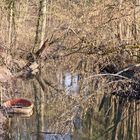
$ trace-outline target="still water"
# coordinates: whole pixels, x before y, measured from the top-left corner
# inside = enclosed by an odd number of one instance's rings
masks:
[[[81,85],[84,83],[80,79],[78,74],[72,74],[66,71],[62,78],[57,81],[63,88],[63,93],[54,89],[51,89],[48,85],[47,91],[47,95],[42,91],[34,80],[29,81],[20,86],[27,87],[19,95],[29,99],[34,102],[34,109],[33,114],[29,114],[28,116],[15,115],[8,117],[8,118],[4,135],[2,137],[3,140],[98,140],[132,140],[140,140],[140,107],[138,101],[132,101],[130,102],[123,99],[117,98],[113,96],[105,96],[101,94],[103,90],[101,87],[96,93],[95,90],[95,86],[97,90],[97,84],[93,83]],[[93,97],[93,89],[95,93]],[[78,95],[82,94],[82,98]],[[24,93],[31,93],[27,94]]]
[[[47,110],[47,106],[46,97],[45,95],[43,100],[45,100],[42,103],[42,96],[40,93],[37,93],[37,94],[31,97],[29,97],[34,103],[34,111],[27,115],[13,114],[8,115],[8,118],[6,124],[5,136],[3,137],[2,135],[2,139],[9,140],[72,140],[72,136],[71,133],[67,132],[48,131],[48,121],[47,116],[49,116],[49,111]],[[78,90],[78,75],[76,74],[72,76],[70,73],[65,73],[64,77],[63,85],[66,94],[68,97],[70,93],[71,94],[76,95],[76,94]],[[43,114],[42,111],[42,107],[43,109]],[[25,97],[28,98],[28,97],[29,96]],[[39,94],[41,95],[36,95]],[[48,111],[48,115],[47,113]]]

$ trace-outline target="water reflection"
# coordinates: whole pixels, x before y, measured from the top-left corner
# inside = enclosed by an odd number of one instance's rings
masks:
[[[42,126],[39,126],[41,124],[38,120],[35,120],[39,118],[35,118],[35,115],[34,115],[30,117],[21,117],[16,115],[12,118],[9,118],[9,121],[7,125],[9,125],[6,127],[8,127],[7,131],[7,135],[5,135],[5,140],[72,140],[71,135],[67,134],[58,134],[54,133],[46,132],[41,131],[40,127]],[[37,125],[35,127],[35,122],[37,121]]]
[[[66,94],[68,95],[72,93],[72,95],[76,95],[78,92],[79,88],[78,81],[79,77],[78,74],[74,73],[74,74],[69,73],[71,72],[66,72],[64,76],[64,86],[66,90]]]
[[[59,134],[46,134],[45,136],[45,140],[72,140],[70,135],[66,134],[65,135]]]
[[[79,79],[78,74],[71,74],[67,71],[63,76],[63,85],[65,89],[67,97],[62,103],[64,96],[60,96],[61,94],[53,90],[51,93],[48,89],[47,94],[43,94],[40,88],[36,84],[35,82],[32,83],[33,95],[31,98],[34,102],[35,107],[34,108],[34,113],[30,116],[15,116],[9,119],[7,134],[5,137],[5,140],[97,140],[95,139],[104,140],[132,140],[130,139],[139,140],[140,138],[140,122],[139,117],[140,119],[139,103],[134,101],[130,102],[124,99],[109,95],[105,97],[105,101],[102,95],[98,96],[94,96],[94,101],[91,101],[93,97],[89,95],[94,94],[94,87],[91,83],[84,87],[82,91],[79,91]],[[71,101],[68,95],[73,95],[76,99],[78,95],[77,92],[83,92],[84,101],[80,98],[77,102],[77,100]],[[58,132],[64,124],[64,130],[67,130],[67,124],[71,124],[71,122],[73,126],[67,134]],[[101,99],[103,100],[103,104],[101,105]],[[78,108],[77,110],[74,111],[74,108]],[[53,101],[55,97],[57,100]],[[83,108],[82,104],[86,107]],[[54,129],[55,126],[58,129]],[[82,115],[83,110],[85,111]],[[86,100],[84,99],[86,95]],[[101,106],[99,108],[99,103]],[[70,109],[70,104],[72,107]],[[71,138],[71,133],[73,135]],[[74,103],[74,107],[72,105]],[[60,109],[60,113],[58,112]],[[69,110],[69,112],[66,111]]]

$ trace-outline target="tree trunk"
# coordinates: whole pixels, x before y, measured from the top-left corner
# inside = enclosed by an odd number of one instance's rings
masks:
[[[122,33],[123,27],[122,27],[122,20],[121,19],[119,20],[119,25],[118,25],[118,28],[119,28],[119,41],[122,42],[123,39],[123,33]],[[123,0],[121,0],[119,1],[119,11],[120,11],[120,13],[121,13],[122,3],[123,3]],[[120,15],[121,15],[121,14]]]
[[[47,0],[40,0],[39,8],[38,17],[37,23],[36,30],[35,42],[34,47],[32,51],[33,51],[37,48],[40,48],[44,41],[46,29],[46,12],[47,10],[46,6],[47,4]]]
[[[42,45],[44,42],[45,35],[46,31],[46,18],[47,6],[46,8],[47,4],[47,0],[40,0],[39,10],[38,17],[37,25],[36,30],[35,44],[33,50],[32,50],[33,52],[35,48],[40,49]],[[42,94],[41,97],[41,102],[42,100],[41,105],[41,116],[42,128],[42,132],[44,128],[44,109],[45,95],[43,91],[40,93]]]
[[[8,34],[8,48],[10,49],[11,48],[12,40],[12,34],[13,20],[13,10],[14,2],[12,2],[9,7],[10,7],[9,10],[9,21]]]
[[[42,4],[43,5],[42,10],[42,16],[43,20],[42,18],[42,24],[41,37],[40,48],[41,46],[44,42],[46,30],[46,15],[47,9],[46,4],[47,6],[47,0],[44,0]]]

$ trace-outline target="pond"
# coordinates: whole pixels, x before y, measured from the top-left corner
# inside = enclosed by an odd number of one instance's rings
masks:
[[[81,78],[79,74],[75,73],[73,74],[67,71],[68,72],[64,72],[63,76],[59,76],[63,74],[61,73],[57,74],[58,79],[56,79],[60,86],[48,86],[46,92],[43,92],[38,83],[34,78],[30,80],[20,84],[19,88],[24,87],[24,89],[19,93],[15,96],[24,97],[30,99],[34,104],[34,109],[33,113],[27,116],[21,115],[15,115],[9,116],[6,125],[4,136],[2,136],[2,139],[9,140],[97,140],[95,139],[104,140],[129,140],[133,139],[136,140],[140,139],[140,114],[139,101],[129,101],[112,95],[106,96],[102,93],[102,88],[95,91],[98,82],[88,80],[87,82]],[[61,88],[58,91],[57,88]],[[82,97],[80,96],[82,93]]]
[[[24,92],[22,96],[26,96],[26,98],[30,98],[34,103],[34,109],[31,113],[26,115],[22,114],[6,114],[8,118],[7,122],[6,123],[6,127],[4,135],[4,139],[8,140],[36,140],[72,140],[72,136],[71,133],[63,132],[59,132],[59,128],[57,133],[57,131],[48,131],[48,120],[47,116],[49,116],[49,112],[46,106],[47,106],[47,99],[45,95],[42,94],[45,94],[41,92],[40,89],[36,89],[32,90],[31,88],[31,92],[35,90],[37,90],[36,92],[38,93],[34,94],[34,96],[29,95],[29,96],[24,94]],[[78,90],[78,75],[76,74],[72,77],[73,76],[69,73],[65,73],[64,78],[64,80],[62,84],[68,97],[70,93],[71,94],[76,95],[76,93]],[[24,84],[30,86],[35,86],[34,88],[38,88],[34,84],[34,80],[32,81],[28,81],[22,84]],[[4,92],[6,93],[5,90],[4,88]],[[43,96],[45,97],[42,98],[42,95]],[[39,94],[41,95],[36,95]],[[43,102],[42,101],[43,98]],[[43,109],[43,113],[42,111]]]

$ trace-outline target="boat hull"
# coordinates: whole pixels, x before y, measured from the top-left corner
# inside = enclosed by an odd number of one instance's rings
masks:
[[[16,99],[12,99],[7,101],[2,104],[2,107],[5,108],[5,109],[7,113],[11,113],[26,114],[30,114],[33,110],[33,106],[34,106],[32,102],[26,99],[18,98]]]

